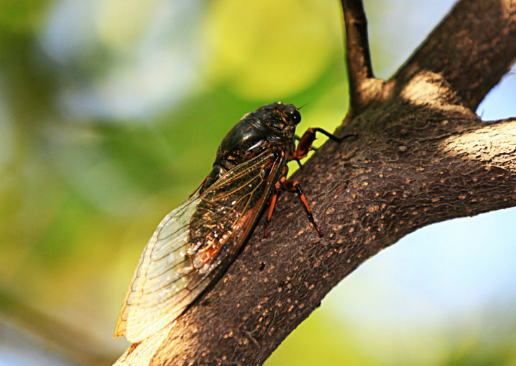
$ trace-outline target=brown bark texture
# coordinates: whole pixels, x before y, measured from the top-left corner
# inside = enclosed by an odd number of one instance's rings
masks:
[[[469,216],[516,205],[516,118],[497,121],[482,121],[475,113],[476,107],[509,69],[516,58],[516,0],[461,0],[389,81],[375,79],[370,62],[366,20],[361,0],[342,0],[347,38],[346,46],[351,106],[349,114],[336,132],[338,136],[353,133],[359,137],[340,144],[329,141],[292,177],[301,183],[310,202],[314,215],[325,235],[320,239],[302,213],[302,208],[294,195],[282,194],[267,238],[263,238],[263,218],[242,252],[221,280],[172,326],[129,348],[115,365],[261,365],[289,333],[315,309],[329,290],[367,259],[414,230],[433,223],[453,218]]]

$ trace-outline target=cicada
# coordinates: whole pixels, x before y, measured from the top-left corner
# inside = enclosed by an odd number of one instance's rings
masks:
[[[270,221],[280,189],[296,192],[300,198],[310,221],[321,237],[321,232],[314,220],[304,194],[298,182],[287,180],[287,162],[304,158],[312,148],[316,132],[322,132],[335,141],[343,140],[321,129],[310,129],[300,138],[296,148],[295,130],[302,117],[295,105],[278,102],[263,106],[244,116],[227,134],[218,148],[213,168],[199,187],[185,202],[166,216],[157,227],[143,252],[124,300],[115,331],[115,336],[125,335],[130,342],[137,342],[142,340],[168,325],[181,315],[210,285],[217,281],[239,253],[265,208],[269,203],[266,224]]]

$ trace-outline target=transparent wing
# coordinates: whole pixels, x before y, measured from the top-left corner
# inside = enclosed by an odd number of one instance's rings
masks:
[[[276,180],[280,169],[274,169],[268,177],[263,177],[261,173],[264,164],[270,164],[275,158],[271,153],[264,153],[228,171],[201,195],[198,190],[194,195],[162,220],[144,250],[123,304],[115,332],[115,336],[125,335],[130,342],[137,342],[151,335],[172,322],[225,270],[242,245],[266,203],[271,183]],[[279,167],[280,162],[276,161],[272,166]]]
[[[114,336],[126,335],[127,339],[132,342],[137,342],[149,336],[179,316],[186,306],[184,302],[188,294],[186,290],[189,279],[194,271],[187,262],[186,253],[188,249],[188,236],[190,220],[200,200],[198,193],[197,193],[166,216],[157,227],[142,254],[124,301],[118,320]]]

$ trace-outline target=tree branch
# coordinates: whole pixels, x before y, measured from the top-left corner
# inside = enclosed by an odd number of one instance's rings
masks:
[[[374,103],[361,105],[361,114],[355,113],[337,132],[338,136],[354,132],[359,138],[348,145],[328,142],[294,176],[303,185],[316,219],[326,236],[319,238],[303,214],[299,202],[291,196],[283,195],[277,204],[278,209],[269,227],[269,237],[263,240],[261,224],[222,279],[174,324],[131,348],[120,358],[116,365],[260,365],[291,331],[313,311],[330,289],[368,258],[420,227],[446,219],[471,215],[516,205],[516,119],[486,123],[480,121],[473,110],[487,91],[487,87],[496,84],[516,52],[507,42],[513,32],[514,16],[514,1],[486,0],[463,0],[430,36],[428,40],[391,82],[395,87],[382,86]],[[478,63],[484,56],[490,62],[484,70]],[[484,31],[490,35],[476,40],[471,37]],[[492,50],[499,58],[490,55],[489,49],[500,46],[503,50]],[[496,20],[500,22],[494,26],[482,23]],[[484,6],[490,15],[480,14]],[[367,71],[355,81],[368,77]],[[349,159],[349,153],[356,149],[356,153]]]
[[[307,188],[307,193],[325,236],[320,240],[300,211],[297,200],[284,195],[278,204],[280,210],[271,226],[270,237],[264,240],[261,226],[221,281],[195,306],[182,316],[175,325],[133,347],[121,358],[118,365],[193,365],[238,364],[261,364],[288,334],[317,307],[328,291],[365,260],[419,227],[454,217],[468,216],[492,210],[516,205],[516,120],[509,120],[492,124],[472,123],[472,115],[457,113],[444,117],[440,110],[428,115],[430,124],[423,130],[406,124],[419,111],[410,107],[403,118],[381,132],[361,136],[353,146],[359,149],[351,161],[339,159],[352,148],[332,143],[325,145],[305,167],[301,182]]]

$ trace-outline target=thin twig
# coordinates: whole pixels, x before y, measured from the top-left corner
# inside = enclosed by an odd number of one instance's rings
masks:
[[[348,75],[350,90],[351,110],[356,113],[369,103],[371,99],[368,93],[363,93],[368,86],[368,81],[374,79],[368,40],[367,21],[363,5],[362,0],[342,0],[342,7],[344,12],[344,16],[346,35],[346,56]]]

